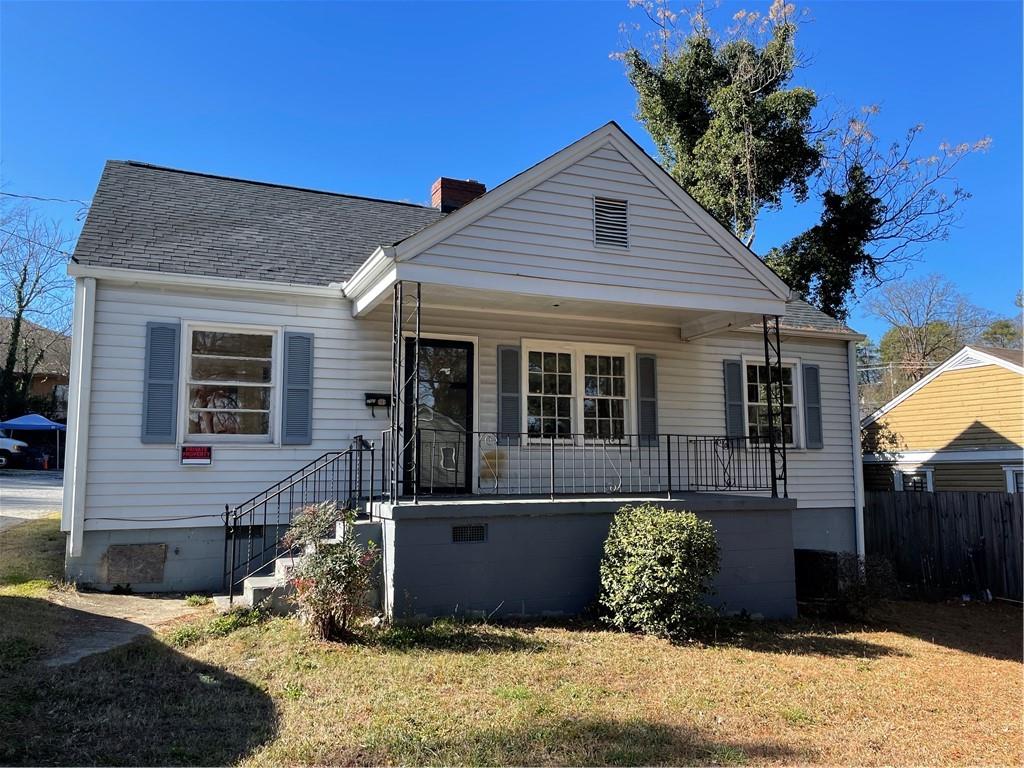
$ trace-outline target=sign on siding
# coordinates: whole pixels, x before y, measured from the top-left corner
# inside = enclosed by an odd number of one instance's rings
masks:
[[[181,465],[212,465],[212,446],[184,445],[181,448],[180,461]]]

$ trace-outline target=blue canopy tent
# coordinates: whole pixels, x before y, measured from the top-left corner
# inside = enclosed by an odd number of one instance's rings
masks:
[[[66,431],[66,425],[55,422],[39,414],[28,414],[23,416],[0,422],[0,430],[11,431],[54,431],[57,450],[56,455],[57,469],[60,469],[60,432]]]

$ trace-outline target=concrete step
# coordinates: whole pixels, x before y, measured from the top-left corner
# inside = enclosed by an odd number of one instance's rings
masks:
[[[265,609],[276,615],[285,615],[294,611],[294,604],[290,599],[293,589],[286,578],[275,576],[259,576],[249,577],[244,581],[243,598],[249,606]]]

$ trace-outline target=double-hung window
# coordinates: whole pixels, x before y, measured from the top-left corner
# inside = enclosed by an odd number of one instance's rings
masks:
[[[767,442],[769,438],[769,398],[768,393],[769,375],[768,366],[759,362],[748,362],[744,365],[745,377],[745,400],[748,436],[753,440]],[[781,418],[782,430],[785,443],[790,446],[796,446],[797,405],[796,364],[784,364],[782,368],[783,403],[781,413],[777,404],[773,408],[772,417],[777,430]]]
[[[566,351],[529,350],[528,354],[527,393],[527,432],[532,437],[569,437],[573,431],[573,385],[572,352]]]
[[[524,343],[526,364],[525,379],[525,429],[530,437],[568,439],[580,433],[585,440],[618,440],[628,434],[633,417],[630,398],[633,354],[631,348],[537,341]]]
[[[275,400],[275,366],[277,335],[271,331],[243,330],[209,327],[190,327],[186,341],[186,359],[185,363],[187,408],[185,436],[186,441],[205,441],[213,438],[257,442],[271,442]]]
[[[626,355],[584,354],[584,365],[583,433],[586,438],[612,439],[622,438],[626,432]]]

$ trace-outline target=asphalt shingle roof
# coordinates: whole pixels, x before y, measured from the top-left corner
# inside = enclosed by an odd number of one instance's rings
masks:
[[[441,219],[439,210],[422,206],[214,176],[133,162],[107,161],[73,256],[79,264],[320,286],[345,280],[381,245],[390,245]]]
[[[444,217],[437,209],[418,205],[319,191],[180,170],[131,161],[107,161],[73,256],[79,264],[236,279],[260,280],[303,285],[323,285],[348,279],[378,246],[395,244]],[[783,328],[853,334],[847,326],[802,301],[789,303]]]

